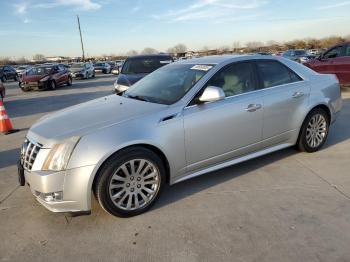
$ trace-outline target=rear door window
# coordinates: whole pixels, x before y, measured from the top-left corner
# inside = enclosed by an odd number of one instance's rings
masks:
[[[256,63],[259,77],[262,85],[262,88],[267,88],[291,83],[303,80],[296,74],[288,68],[280,63],[281,62],[273,61],[257,61]]]

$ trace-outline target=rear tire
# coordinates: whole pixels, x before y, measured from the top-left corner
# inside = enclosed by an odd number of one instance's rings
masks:
[[[7,82],[7,79],[5,75],[2,77],[2,81],[3,83]]]
[[[330,120],[328,114],[321,108],[315,108],[307,115],[303,123],[298,140],[297,144],[297,148],[301,151],[310,153],[318,151],[322,147],[326,141],[328,136],[329,130]]]
[[[123,217],[129,217],[137,215],[149,210],[159,197],[161,191],[164,186],[165,178],[165,169],[160,157],[150,150],[142,147],[134,147],[123,150],[110,158],[102,167],[94,184],[94,192],[97,199],[103,209],[114,216]]]

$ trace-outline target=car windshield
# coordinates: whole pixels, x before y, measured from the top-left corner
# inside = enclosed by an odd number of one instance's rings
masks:
[[[51,72],[51,67],[35,67],[28,71],[27,75],[42,75],[49,74],[50,70]]]
[[[172,62],[172,58],[170,57],[136,57],[134,58],[130,58],[125,61],[122,70],[121,74],[133,74],[150,73],[163,66]]]
[[[301,55],[305,55],[306,53],[306,51],[304,50],[295,50],[295,53],[294,51],[295,55],[300,56]]]
[[[169,105],[174,103],[181,99],[204,75],[215,66],[211,65],[181,64],[175,63],[161,68],[148,75],[129,88],[123,95],[123,96],[146,101],[156,103]]]
[[[94,67],[95,66],[104,66],[104,63],[95,63]]]
[[[71,68],[83,68],[84,66],[84,64],[82,63],[75,63],[77,64],[72,64]]]

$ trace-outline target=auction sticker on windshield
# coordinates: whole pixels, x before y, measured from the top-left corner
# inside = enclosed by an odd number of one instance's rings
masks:
[[[208,65],[196,65],[194,66],[190,69],[195,70],[208,71],[214,66]]]

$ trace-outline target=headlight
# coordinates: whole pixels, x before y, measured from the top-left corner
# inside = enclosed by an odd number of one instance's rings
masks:
[[[63,141],[61,143],[54,145],[47,157],[42,167],[42,170],[60,171],[66,169],[68,162],[73,151],[80,138],[81,137],[73,137]]]

